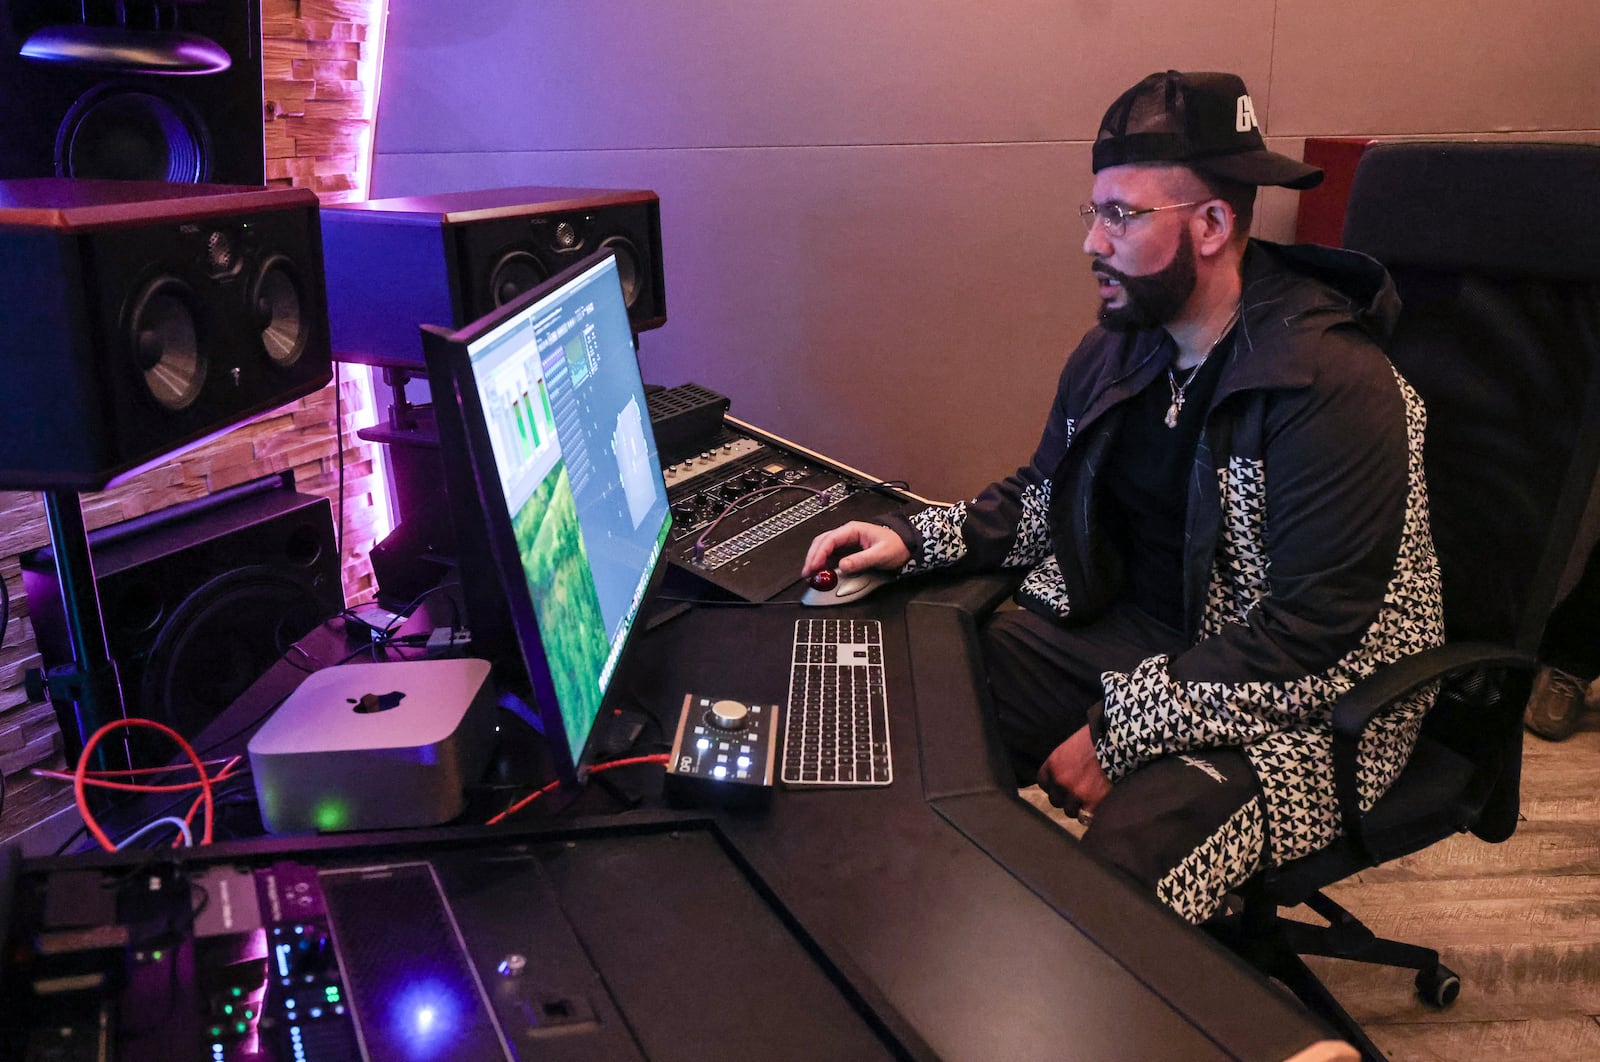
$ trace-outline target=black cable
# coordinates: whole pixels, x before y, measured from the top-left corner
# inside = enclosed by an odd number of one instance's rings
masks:
[[[676,596],[657,594],[651,596],[651,600],[658,602],[680,603],[700,607],[760,608],[767,607],[796,607],[799,603],[793,600],[775,600],[753,601],[738,599],[714,599]]]
[[[337,469],[338,524],[336,538],[336,554],[339,559],[339,571],[343,573],[344,561],[346,466],[345,458],[344,427],[342,413],[342,362],[334,360],[335,414],[337,455],[336,459]]]
[[[247,732],[258,726],[287,700],[289,693],[278,698],[267,708],[258,714],[249,721],[223,737],[212,741],[203,748],[196,750],[196,755],[202,759],[217,749],[230,743]],[[246,767],[249,761],[245,761]]]
[[[53,854],[58,856],[64,854],[80,836],[86,834],[88,828],[86,823],[81,825],[60,844]],[[126,806],[129,801],[120,801],[108,805],[104,811],[112,811],[122,806]]]
[[[0,645],[3,645],[9,622],[10,600],[9,590],[6,584],[4,577],[0,574]]]

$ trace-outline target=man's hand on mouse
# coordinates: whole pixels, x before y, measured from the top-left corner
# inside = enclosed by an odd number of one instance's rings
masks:
[[[909,551],[899,536],[885,526],[853,521],[817,536],[809,547],[801,574],[802,578],[808,578],[820,570],[833,566],[842,576],[870,569],[898,570],[911,560]]]

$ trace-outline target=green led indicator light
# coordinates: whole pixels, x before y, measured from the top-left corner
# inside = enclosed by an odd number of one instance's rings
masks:
[[[350,810],[347,805],[336,800],[330,800],[316,806],[313,810],[312,818],[317,829],[321,831],[338,831],[348,827],[350,819]]]
[[[236,986],[231,989],[231,993],[233,997],[238,998],[243,995],[243,988]]]
[[[232,1015],[234,1011],[234,1008],[232,1004],[225,1004],[223,1008],[225,1014]]]
[[[235,1031],[242,1035],[248,1031],[248,1024],[242,1021],[235,1024]]]
[[[330,1002],[339,1002],[339,990],[337,986],[326,986],[325,993],[326,999]]]
[[[211,1037],[220,1037],[224,1031],[221,1026],[213,1026],[210,1031]]]
[[[152,960],[155,962],[161,962],[164,954],[159,950],[152,953]]]

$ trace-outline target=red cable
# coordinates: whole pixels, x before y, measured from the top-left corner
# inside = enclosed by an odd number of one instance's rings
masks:
[[[216,775],[208,779],[212,785],[235,776],[232,772],[234,767],[241,761],[242,757],[234,756],[227,760],[221,771]],[[184,818],[185,824],[190,824],[204,797],[204,790],[201,797],[197,797],[192,803]],[[174,847],[182,840],[177,837],[174,841]]]
[[[119,791],[143,793],[169,793],[201,788],[204,783],[197,781],[159,785],[138,783],[118,782],[102,776],[86,775],[84,781],[86,785]],[[75,773],[39,768],[31,772],[37,777],[68,781],[75,781]],[[220,780],[220,775],[211,777],[213,782]]]
[[[119,776],[133,776],[169,773],[190,768],[190,764],[170,764],[163,766],[124,769],[87,771],[85,777],[92,782],[97,779],[108,779]],[[30,772],[36,776],[71,781],[74,776],[72,772],[60,771],[44,768],[33,768]],[[230,763],[228,758],[219,757],[214,759],[203,761],[206,766]]]
[[[608,761],[593,765],[589,771],[590,775],[617,767],[646,763],[665,764],[669,762],[671,758],[668,753],[655,754]]]
[[[488,819],[486,824],[491,825],[497,824],[510,815],[520,810],[535,800],[559,787],[561,781],[557,779],[526,797],[516,802],[500,813]]]
[[[88,806],[85,788],[89,781],[87,766],[94,749],[106,735],[119,728],[143,727],[156,730],[172,739],[196,769],[201,789],[200,800],[205,804],[204,832],[200,844],[206,844],[212,841],[214,813],[212,783],[199,756],[184,738],[170,727],[152,720],[137,718],[111,720],[95,731],[85,743],[73,776],[75,800],[86,827],[105,851],[116,851],[116,847],[98,824]]]
[[[588,773],[592,775],[616,767],[646,763],[665,764],[671,759],[669,754],[653,754],[651,755],[614,760],[594,765]],[[486,825],[497,824],[534,801],[559,787],[560,783],[559,779],[550,783],[487,820]]]

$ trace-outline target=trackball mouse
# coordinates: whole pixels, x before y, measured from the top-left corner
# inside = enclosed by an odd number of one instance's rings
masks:
[[[830,606],[848,604],[863,598],[885,584],[893,581],[893,574],[882,570],[872,569],[850,574],[842,574],[833,569],[821,569],[811,577],[809,586],[800,599],[803,605],[814,606]]]

